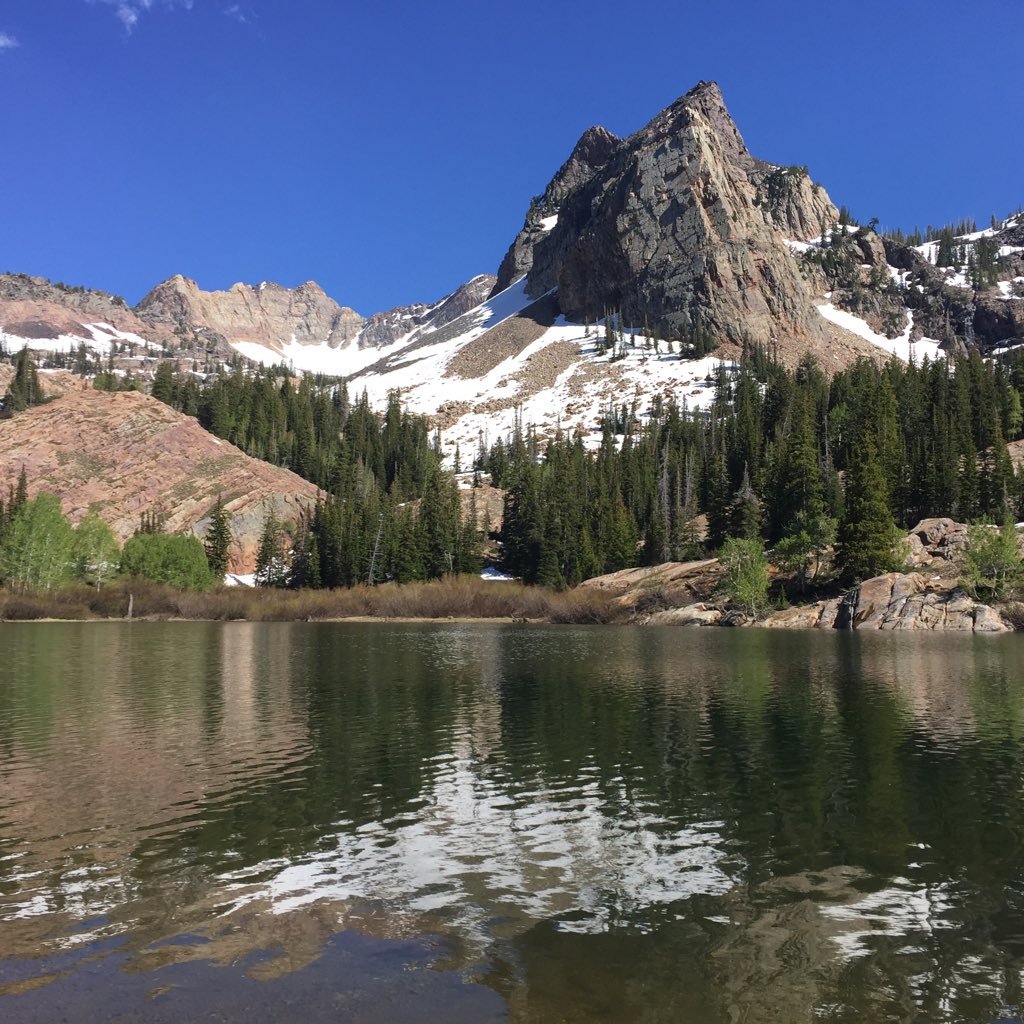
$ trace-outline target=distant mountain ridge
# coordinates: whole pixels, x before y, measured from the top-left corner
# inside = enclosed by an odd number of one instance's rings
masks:
[[[133,309],[119,296],[20,274],[0,274],[0,338],[44,351],[70,351],[80,343],[107,352],[111,343],[150,345],[169,353],[207,354],[226,359],[236,353],[265,364],[296,362],[299,370],[317,368],[303,364],[303,349],[318,350],[312,356],[346,351],[351,354],[388,347],[421,331],[441,328],[482,301],[494,284],[493,275],[478,275],[433,304],[419,303],[364,317],[349,307],[341,306],[312,281],[290,289],[269,281],[254,285],[239,283],[224,291],[205,291],[195,281],[178,274],[155,286]],[[349,364],[336,358],[326,372],[344,372]],[[361,362],[356,354],[351,369]]]
[[[917,244],[851,223],[803,166],[770,164],[750,154],[715,82],[701,82],[624,140],[597,126],[587,130],[529,209],[495,276],[478,275],[436,303],[404,306],[366,318],[328,296],[312,281],[291,289],[267,282],[210,292],[180,274],[156,286],[133,310],[115,297],[18,275],[0,276],[0,343],[52,351],[83,345],[102,356],[115,350],[126,372],[139,365],[144,380],[156,358],[173,356],[180,369],[211,373],[232,357],[344,377],[378,401],[397,388],[413,409],[432,415],[450,442],[470,444],[481,431],[503,432],[518,415],[548,431],[572,426],[590,435],[610,402],[642,407],[656,399],[706,402],[710,367],[763,349],[791,367],[809,354],[829,373],[861,358],[919,358],[979,349],[985,355],[1024,344],[1024,216],[1013,216],[990,228]]]

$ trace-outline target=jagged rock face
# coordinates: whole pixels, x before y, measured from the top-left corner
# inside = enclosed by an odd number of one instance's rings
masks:
[[[1008,300],[991,291],[987,291],[978,295],[975,300],[973,321],[975,337],[992,346],[1005,345],[1016,345],[1024,343],[1024,299],[1018,298]]]
[[[136,308],[145,321],[220,337],[229,345],[251,341],[277,352],[290,343],[362,348],[386,347],[427,327],[437,328],[449,323],[482,301],[492,290],[494,276],[481,274],[433,305],[417,304],[396,308],[365,319],[353,310],[336,303],[313,281],[291,290],[270,282],[255,286],[237,284],[227,291],[206,293],[193,281],[177,275],[148,292]]]
[[[969,285],[964,276],[947,278],[948,270],[934,265],[916,248],[885,238],[884,245],[886,259],[891,266],[908,273],[910,289],[907,298],[915,313],[915,328],[927,335],[942,340],[949,354],[957,356],[965,355],[970,345],[975,345],[984,354],[997,347],[1024,344],[1024,297],[1004,293],[997,288],[987,287],[977,290]],[[998,264],[999,278],[1007,288],[1016,278],[1024,276],[1024,218],[1012,218],[998,230],[986,232],[994,246],[1004,253]],[[973,242],[964,246],[972,256]]]
[[[254,342],[276,350],[294,340],[300,343],[328,344],[336,348],[353,340],[363,326],[364,318],[350,308],[340,306],[313,281],[290,290],[272,282],[255,286],[236,284],[226,291],[203,292],[195,281],[177,275],[157,286],[144,297],[135,309],[140,318],[150,323],[166,323],[191,330],[203,328],[221,335],[230,342]]]
[[[148,396],[136,392],[106,393],[82,387],[6,421],[0,436],[0,492],[6,494],[24,465],[31,497],[43,489],[60,497],[65,514],[75,523],[93,506],[123,542],[137,529],[141,512],[166,511],[168,532],[192,532],[205,536],[209,514],[219,495],[225,500],[234,540],[230,554],[231,572],[251,572],[268,508],[274,510],[281,522],[293,522],[316,500],[316,487],[294,474],[252,458],[201,428],[195,419],[179,413]]]
[[[909,533],[907,563],[916,567],[952,562],[960,559],[969,541],[969,530],[966,524],[959,523],[947,517],[922,519]]]
[[[787,240],[806,241],[819,237],[836,222],[838,212],[823,188],[811,180],[805,167],[784,168],[759,161],[749,176],[757,191],[757,202],[769,215]]]
[[[95,290],[56,283],[43,278],[19,274],[2,274],[0,278],[0,331],[19,337],[33,339],[54,339],[61,336],[90,337],[84,325],[88,323],[104,323],[124,332],[135,334],[155,342],[161,341],[169,332],[153,329],[136,316],[121,297]]]
[[[390,345],[413,332],[428,326],[436,330],[452,322],[484,300],[494,288],[495,280],[494,275],[479,275],[463,285],[434,305],[419,304],[397,308],[383,313],[375,314],[365,321],[355,341],[359,348],[378,348]]]
[[[561,308],[569,318],[594,320],[610,310],[620,311],[628,323],[652,325],[671,335],[692,331],[698,323],[723,338],[769,343],[782,335],[811,343],[824,341],[823,325],[813,306],[813,294],[784,245],[785,234],[819,233],[822,218],[832,216],[833,208],[823,192],[816,198],[813,185],[786,185],[776,206],[769,208],[766,182],[773,169],[750,156],[714,83],[702,83],[615,149],[607,163],[563,202],[555,227],[534,245],[528,293],[537,296],[557,286]]]
[[[960,589],[931,581],[920,573],[891,573],[865,581],[846,596],[772,613],[762,624],[768,628],[810,628],[897,631],[946,631],[988,633],[1000,633],[1012,631],[993,608],[975,601]]]
[[[532,268],[534,247],[550,230],[544,223],[545,219],[555,216],[565,199],[589,181],[600,168],[604,167],[622,141],[599,125],[588,129],[577,143],[569,157],[556,174],[543,193],[532,200],[522,229],[502,261],[494,288],[495,293],[504,289]]]

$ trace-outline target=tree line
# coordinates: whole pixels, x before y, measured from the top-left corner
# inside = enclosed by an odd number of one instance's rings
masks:
[[[582,438],[558,434],[544,446],[529,428],[478,452],[476,466],[507,492],[501,533],[507,569],[526,580],[558,587],[637,564],[703,557],[734,537],[769,546],[779,564],[806,580],[815,575],[822,551],[835,543],[840,577],[851,582],[897,566],[899,534],[930,515],[993,522],[1024,515],[1024,477],[1013,467],[1007,443],[1021,437],[1024,359],[988,363],[975,354],[952,365],[942,359],[909,366],[894,360],[882,367],[864,359],[829,380],[809,357],[792,372],[761,354],[733,372],[719,369],[714,404],[706,411],[690,410],[682,403],[657,401],[646,416],[636,407],[608,416],[598,451],[589,452]]]
[[[805,585],[817,576],[824,550],[834,547],[839,578],[851,582],[897,566],[899,535],[923,517],[946,516],[969,522],[1020,518],[1024,512],[1024,480],[1012,463],[1008,445],[1023,434],[1024,357],[992,362],[974,354],[952,365],[943,359],[915,364],[860,362],[828,379],[810,357],[790,371],[758,348],[738,368],[721,364],[715,374],[715,399],[705,411],[658,397],[647,410],[635,403],[608,410],[596,451],[580,437],[560,433],[544,442],[531,427],[478,449],[473,468],[505,491],[503,523],[498,531],[477,514],[474,491],[464,496],[442,464],[439,436],[392,395],[384,412],[373,412],[365,395],[352,402],[343,383],[269,371],[231,372],[205,383],[160,367],[153,393],[251,453],[292,469],[320,487],[320,499],[295,523],[282,523],[269,511],[258,550],[257,581],[263,585],[313,588],[435,578],[450,573],[478,571],[487,537],[499,543],[504,569],[523,580],[559,588],[620,568],[708,556],[732,541],[769,549],[775,562]],[[230,537],[225,510],[217,503],[203,554],[210,581],[223,576]],[[137,542],[152,545],[149,560],[117,562],[131,572],[152,573],[160,540]],[[12,489],[6,508],[0,503],[6,533],[24,505]],[[142,523],[138,536],[162,536],[161,524]]]

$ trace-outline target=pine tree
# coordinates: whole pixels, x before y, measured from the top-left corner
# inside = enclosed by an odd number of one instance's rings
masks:
[[[255,581],[257,586],[266,587],[284,587],[287,581],[287,569],[284,558],[282,530],[275,511],[271,508],[266,515],[256,559]]]
[[[21,411],[45,401],[38,377],[36,366],[28,347],[21,349],[15,360],[15,373],[0,405],[5,413]]]
[[[210,521],[204,544],[207,559],[212,573],[219,580],[223,580],[228,568],[230,548],[232,540],[228,517],[222,495],[218,495],[216,503],[210,515]]]
[[[889,508],[885,477],[878,460],[873,440],[868,435],[860,443],[848,473],[846,489],[845,512],[839,531],[839,540],[836,561],[842,578],[849,582],[868,579],[896,568],[900,562],[896,552],[899,534]]]
[[[731,536],[748,540],[758,540],[761,534],[761,502],[751,486],[748,468],[745,464],[741,485],[734,495],[731,505],[729,531]]]

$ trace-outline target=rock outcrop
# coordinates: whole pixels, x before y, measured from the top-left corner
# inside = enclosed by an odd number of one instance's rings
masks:
[[[865,581],[844,596],[771,614],[762,624],[769,628],[818,628],[895,631],[945,631],[999,633],[1012,631],[993,608],[975,601],[960,588],[918,573],[890,573]]]
[[[907,562],[914,567],[942,565],[960,560],[969,540],[969,529],[966,524],[959,523],[949,518],[927,518],[919,522],[910,532],[908,536],[909,548]]]
[[[50,341],[62,337],[92,338],[86,324],[103,324],[116,330],[158,344],[166,340],[170,332],[152,326],[140,319],[121,297],[92,289],[69,285],[23,274],[1,274],[0,279],[0,332],[21,338],[40,341]]]
[[[364,322],[356,338],[356,345],[360,348],[382,348],[415,334],[435,331],[450,324],[481,303],[492,292],[496,278],[490,274],[476,276],[433,305],[419,304],[397,308],[373,315]]]
[[[135,533],[142,512],[166,513],[167,532],[192,532],[204,537],[211,509],[220,495],[225,500],[234,541],[230,571],[251,573],[266,514],[271,508],[282,522],[295,522],[302,510],[316,501],[316,487],[292,473],[252,458],[204,430],[196,421],[137,391],[111,394],[83,388],[68,390],[64,396],[5,421],[0,436],[0,491],[5,494],[24,466],[31,496],[43,490],[59,495],[64,511],[74,523],[94,507],[122,541]]]
[[[756,623],[720,603],[721,566],[716,558],[701,561],[632,568],[588,580],[582,586],[604,590],[618,603],[630,609],[636,622],[655,625],[753,625],[773,629],[834,629],[900,631],[946,631],[994,633],[1013,631],[992,607],[977,602],[956,585],[956,580],[929,572],[892,573],[869,579],[845,594],[825,600],[774,611]],[[919,565],[954,565],[966,540],[966,527],[948,519],[925,519],[909,535],[918,545],[911,550]]]
[[[1024,216],[1018,214],[991,228],[954,238],[952,248],[956,255],[956,266],[939,266],[939,245],[933,240],[917,247],[886,237],[884,244],[887,263],[905,274],[905,283],[914,291],[913,302],[916,329],[927,336],[940,340],[952,354],[963,355],[974,345],[985,355],[995,349],[1024,344],[1024,283]],[[998,282],[972,280],[971,265],[977,263],[981,245],[987,246],[990,259],[995,253],[995,277]]]
[[[595,161],[578,161],[580,184],[565,193],[556,210],[539,205],[528,214],[527,224],[507,256],[499,282],[529,265],[528,290],[535,297],[557,287],[562,311],[573,320],[596,320],[610,310],[620,311],[627,324],[650,324],[669,336],[692,335],[698,328],[738,345],[744,340],[768,344],[784,338],[810,346],[824,343],[828,331],[814,306],[814,297],[784,239],[816,236],[837,214],[824,190],[810,182],[804,168],[781,168],[756,160],[748,151],[714,83],[701,83],[624,142],[608,138]],[[557,213],[557,219],[538,237],[538,224]],[[548,190],[558,194],[558,176]]]

